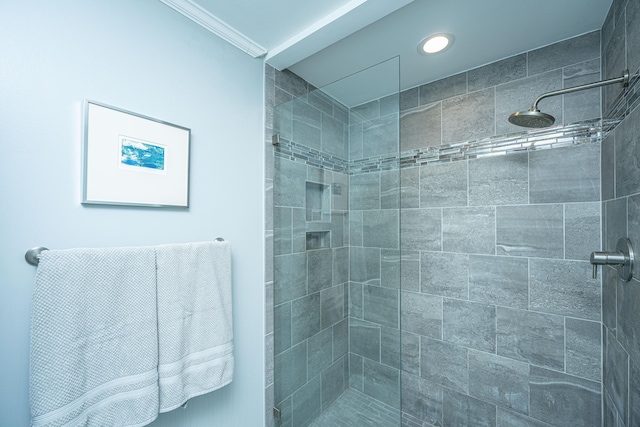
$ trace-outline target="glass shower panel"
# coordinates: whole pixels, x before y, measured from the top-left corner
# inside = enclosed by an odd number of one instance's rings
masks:
[[[400,426],[400,219],[398,59],[393,59],[323,88],[314,90],[276,106],[274,110],[273,129],[277,135],[274,159],[274,333],[276,426],[334,426],[346,422],[353,426]]]

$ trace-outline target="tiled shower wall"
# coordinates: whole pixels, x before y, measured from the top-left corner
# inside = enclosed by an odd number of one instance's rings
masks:
[[[371,380],[389,385],[377,398],[393,403],[399,365],[388,357],[389,349],[398,348],[395,327],[365,313],[366,304],[377,304],[393,314],[399,290],[392,277],[398,270],[398,251],[393,242],[399,239],[402,257],[401,323],[402,327],[402,408],[405,425],[470,424],[472,420],[490,425],[544,422],[554,425],[599,425],[601,394],[600,361],[601,339],[600,281],[593,280],[587,254],[600,247],[600,154],[598,145],[579,146],[404,168],[401,173],[402,213],[394,214],[392,196],[398,189],[396,171],[358,173],[351,177],[350,229],[351,256],[369,263],[351,263],[352,279],[349,283],[352,323],[350,339],[351,386],[366,388],[366,379],[360,381],[358,368],[375,373]],[[528,108],[534,97],[544,92],[600,79],[600,32],[594,32],[400,93],[401,148],[405,151],[522,130],[505,122],[511,112]],[[368,130],[373,138],[366,145],[377,155],[384,155],[384,140],[374,130],[389,99],[351,109],[350,161],[358,161],[361,137]],[[540,108],[555,115],[559,122],[570,122],[600,116],[600,90],[591,90],[543,101]],[[281,73],[266,67],[267,127],[272,121],[273,106],[308,92],[307,84],[288,72]],[[272,424],[274,330],[267,329],[267,426]],[[274,246],[272,233],[267,236],[267,314],[273,316],[273,274],[270,263],[279,243]],[[274,165],[267,163],[267,208],[270,204]],[[401,222],[400,237],[390,231],[374,234],[386,224],[396,225]],[[273,159],[271,141],[272,128],[266,128],[267,162]],[[368,229],[374,241],[358,245]],[[274,218],[267,217],[267,230],[274,230]],[[366,256],[371,248],[379,252],[379,257]],[[377,355],[371,341],[379,345]]]
[[[350,181],[349,230],[350,234],[349,337],[350,387],[376,399],[399,411],[396,416],[399,422],[401,369],[400,324],[400,207],[399,191],[400,173],[398,167],[399,143],[398,94],[350,108],[349,146],[350,150]],[[372,157],[393,159],[386,170],[366,170],[365,163]]]
[[[423,421],[436,425],[452,425],[459,420],[465,426],[482,419],[482,425],[510,425],[538,420],[559,426],[573,425],[594,426],[600,423],[600,311],[600,283],[592,278],[588,252],[600,248],[599,144],[583,145],[403,169],[402,234],[403,280],[402,284],[403,412],[418,425]]]
[[[603,270],[602,296],[603,311],[604,399],[604,423],[605,427],[624,426],[628,427],[640,425],[640,303],[640,270],[636,267],[630,283],[619,280],[615,269],[608,267]],[[640,133],[640,111],[637,99],[630,99],[631,112],[607,139],[603,141],[602,148],[603,250],[615,251],[617,239],[628,236],[635,248],[640,248]],[[626,1],[614,0],[602,30],[603,45],[603,72],[605,78],[617,77],[619,69],[628,68],[632,74],[640,69],[640,3],[636,1]],[[605,113],[620,90],[614,86],[605,90],[604,109]]]
[[[515,111],[528,110],[535,98],[542,93],[600,80],[600,30],[574,38],[499,61],[402,92],[400,97],[401,119],[401,151],[471,140],[523,130],[507,121],[508,116]],[[562,96],[543,99],[539,104],[540,110],[553,115],[558,123],[570,123],[587,119],[600,117],[600,89],[595,88]]]
[[[601,308],[600,281],[592,279],[589,253],[600,248],[600,144],[588,144],[555,149],[524,152],[495,157],[403,167],[401,173],[400,247],[401,251],[402,408],[405,425],[508,425],[543,422],[556,426],[601,424]],[[509,113],[528,108],[535,97],[543,92],[600,80],[600,32],[594,32],[400,93],[400,139],[403,152],[523,130],[507,123]],[[600,117],[600,90],[591,90],[541,102],[541,110],[553,113],[559,123]],[[381,206],[386,195],[394,195],[393,175],[384,171],[352,175],[351,191],[370,207]],[[387,223],[385,263],[371,263],[368,278],[393,266],[398,254],[391,252],[396,219],[390,211],[384,219],[375,217],[375,230]],[[381,99],[352,109],[365,115],[386,103]],[[381,288],[388,310],[395,306],[392,292]],[[384,353],[385,345],[367,352],[374,358]],[[360,129],[351,127],[351,138],[358,141]],[[353,336],[361,325],[355,321],[350,331]],[[360,219],[357,212],[351,212],[352,225]],[[387,383],[394,365],[387,363]],[[385,346],[394,348],[393,334]]]
[[[274,262],[273,281],[268,297],[274,305],[272,312],[275,330],[268,335],[268,350],[274,357],[274,370],[279,373],[272,386],[273,404],[281,410],[279,426],[306,426],[347,389],[349,379],[348,348],[348,279],[349,267],[348,204],[349,194],[347,170],[348,140],[348,109],[319,91],[307,91],[306,83],[289,73],[273,73],[274,98],[280,101],[272,112],[273,128],[267,132],[269,142],[273,133],[280,136],[279,146],[273,149],[273,217],[270,226],[273,231],[271,247]]]

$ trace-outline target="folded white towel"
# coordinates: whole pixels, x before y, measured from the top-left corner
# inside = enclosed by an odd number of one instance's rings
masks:
[[[232,381],[234,364],[233,349],[231,276],[231,251],[229,241],[165,245],[156,246],[159,358],[160,413],[177,408],[191,398],[218,389]]]
[[[155,275],[155,254],[153,248],[107,248],[96,249],[49,250],[41,253],[33,295],[31,327],[30,382],[30,398],[33,426],[143,426],[153,421],[158,415],[156,286]]]

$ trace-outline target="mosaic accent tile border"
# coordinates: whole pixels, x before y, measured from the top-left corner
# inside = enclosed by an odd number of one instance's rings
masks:
[[[275,156],[289,160],[303,163],[308,165],[326,169],[336,172],[348,173],[350,166],[348,161],[329,154],[318,151],[301,144],[286,140],[282,138],[278,138],[278,142],[272,142],[275,148],[274,152]]]
[[[415,167],[423,165],[507,154],[511,152],[536,150],[561,147],[574,144],[594,143],[602,140],[608,131],[613,129],[619,120],[594,120],[568,125],[561,125],[551,128],[497,136],[477,140],[406,151],[392,156],[381,156],[348,161],[311,149],[303,145],[281,139],[276,145],[275,156],[282,158],[351,175]]]
[[[599,142],[603,137],[601,120],[593,120],[567,125],[560,125],[542,130],[538,130],[508,134],[466,142],[414,150],[401,153],[400,162],[401,168],[437,163],[499,155],[520,151],[528,151],[551,148],[556,148],[576,144]]]
[[[532,130],[489,137],[476,140],[411,150],[392,155],[380,156],[349,161],[309,148],[304,145],[282,139],[273,143],[276,147],[275,156],[351,175],[408,168],[434,163],[446,162],[507,154],[511,152],[528,151],[562,147],[575,144],[596,143],[604,139],[632,110],[640,105],[640,75],[634,75],[631,79],[628,87],[613,104],[606,118],[584,121],[566,125],[559,125],[548,128]]]

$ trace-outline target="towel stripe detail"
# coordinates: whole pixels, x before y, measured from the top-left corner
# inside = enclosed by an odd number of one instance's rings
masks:
[[[123,392],[113,395],[106,399],[100,401],[84,410],[83,412],[65,424],[65,426],[75,426],[78,421],[82,420],[82,418],[91,413],[99,410],[119,401],[130,399],[133,400],[147,395],[157,390],[157,384],[152,384],[141,389],[134,390]],[[153,418],[136,424],[129,425],[126,427],[142,426],[146,425],[153,421],[157,417],[157,413]]]
[[[109,401],[113,398],[127,394],[141,392],[147,393],[150,389],[149,388],[157,387],[157,370],[153,369],[143,373],[122,378],[118,378],[103,384],[88,391],[68,404],[48,413],[33,417],[31,426],[36,427],[41,425],[45,425],[78,410],[87,401],[92,399],[100,394],[119,387],[143,383],[149,381],[154,381],[153,384],[142,389],[123,392],[115,394],[106,400],[100,401],[85,410],[83,414],[97,406],[101,406],[101,402]]]
[[[207,359],[201,362],[195,364],[197,366],[203,363],[211,362],[223,357],[230,355],[231,355],[233,348],[233,343],[230,342],[225,344],[209,349],[194,353],[189,354],[175,362],[159,365],[158,370],[161,384],[172,376],[180,375],[180,373],[189,371],[191,367],[191,362],[195,362],[201,359]],[[170,377],[165,376],[170,374]]]

